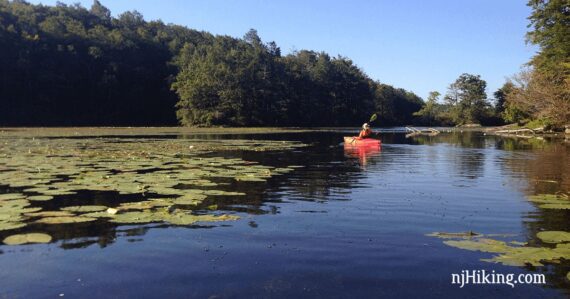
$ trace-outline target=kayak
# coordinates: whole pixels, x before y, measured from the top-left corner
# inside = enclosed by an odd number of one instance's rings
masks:
[[[356,137],[345,136],[344,139],[345,147],[346,145],[359,146],[374,146],[376,147],[381,146],[381,140],[377,139],[369,138],[360,139]]]

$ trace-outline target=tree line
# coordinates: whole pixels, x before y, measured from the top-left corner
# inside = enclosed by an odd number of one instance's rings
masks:
[[[529,42],[539,45],[540,50],[524,71],[509,80],[488,99],[486,91],[487,84],[479,75],[464,73],[450,84],[446,93],[432,92],[425,101],[412,92],[373,80],[348,58],[310,50],[299,50],[284,56],[275,42],[263,42],[253,28],[241,38],[216,35],[160,21],[147,21],[136,11],[123,13],[116,17],[97,0],[87,9],[78,4],[70,5],[59,3],[55,6],[34,5],[21,0],[0,0],[0,126],[65,125],[125,125],[254,126],[358,126],[373,113],[377,113],[380,125],[461,125],[468,124],[497,125],[506,123],[533,124],[560,127],[568,123],[570,118],[570,21],[568,0],[530,0],[528,4],[531,8]]]
[[[279,126],[325,126],[358,125],[377,110],[383,117],[383,124],[390,125],[410,123],[416,118],[412,114],[423,106],[423,100],[411,92],[373,81],[347,57],[332,57],[326,53],[304,50],[283,56],[275,42],[263,43],[254,29],[241,38],[214,35],[159,21],[146,21],[139,12],[126,12],[116,17],[97,0],[87,9],[78,4],[70,5],[59,3],[55,6],[33,5],[21,0],[0,0],[0,105],[0,125],[175,125]]]
[[[373,81],[349,59],[341,56],[331,58],[327,53],[303,50],[284,56],[274,42],[263,43],[255,30],[251,29],[242,39],[227,37],[219,37],[210,44],[196,46],[188,44],[184,47],[176,58],[176,62],[180,70],[172,87],[180,97],[177,114],[183,124],[198,125],[232,125],[236,126],[257,125],[288,126],[292,125],[307,126],[347,126],[360,124],[374,112],[378,112],[384,124],[401,124],[413,122],[413,113],[421,108],[423,104],[422,99],[411,92]]]

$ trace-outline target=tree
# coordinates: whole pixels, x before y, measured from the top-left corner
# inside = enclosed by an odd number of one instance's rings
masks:
[[[439,98],[441,94],[436,91],[430,92],[427,100],[424,106],[419,111],[414,113],[414,116],[420,116],[422,124],[431,125],[435,124],[438,116],[439,105],[438,104]]]
[[[510,107],[511,111],[507,118],[510,121],[520,121],[530,117],[541,121],[548,125],[559,126],[565,125],[570,119],[570,100],[569,96],[570,82],[566,82],[562,84],[553,84],[550,77],[541,72],[530,70],[525,70],[513,78],[513,88],[507,95],[507,102]]]
[[[507,81],[503,86],[496,91],[494,92],[495,104],[495,114],[500,115],[505,111],[506,107],[506,98],[509,93],[513,90],[514,86],[513,82]]]
[[[562,127],[570,122],[570,59],[570,2],[566,0],[529,0],[528,5],[532,10],[529,27],[533,29],[527,33],[527,41],[537,45],[541,48],[530,62],[531,68],[523,70],[519,75],[512,78],[516,86],[511,93],[507,94],[506,100],[510,110],[505,119],[511,121],[521,121],[522,117],[539,120],[544,123],[558,127]]]
[[[479,75],[475,75],[464,73],[453,83],[449,87],[445,99],[446,103],[451,107],[450,114],[451,118],[456,124],[475,123],[480,123],[483,118],[484,118],[485,110],[489,105],[486,99],[486,94],[485,90],[486,86],[486,82],[481,79]]]
[[[100,3],[98,0],[94,0],[90,10],[90,12],[94,15],[98,17],[102,20],[106,22],[110,22],[111,20],[111,11]]]
[[[542,72],[546,75],[560,84],[565,80],[570,80],[570,2],[567,0],[529,0],[528,5],[533,10],[529,18],[530,22],[529,27],[533,29],[527,33],[527,41],[540,46],[540,51],[531,59],[531,65],[538,71]]]
[[[261,39],[258,34],[257,30],[253,29],[251,29],[244,35],[243,39],[245,42],[251,45],[257,46],[261,45]]]

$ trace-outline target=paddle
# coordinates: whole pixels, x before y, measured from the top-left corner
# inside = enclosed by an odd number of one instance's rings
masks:
[[[371,123],[377,119],[377,115],[375,112],[370,118],[369,123]],[[378,135],[378,133],[375,133],[375,135]]]

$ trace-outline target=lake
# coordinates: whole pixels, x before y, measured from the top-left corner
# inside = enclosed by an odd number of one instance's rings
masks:
[[[0,239],[9,244],[0,244],[0,297],[35,298],[71,297],[88,298],[153,298],[157,297],[232,298],[270,297],[275,298],[361,298],[365,297],[442,298],[519,297],[562,298],[570,294],[568,241],[556,234],[554,242],[543,232],[570,231],[570,210],[565,202],[570,191],[570,149],[564,139],[517,139],[486,135],[481,132],[444,132],[436,136],[406,137],[403,130],[383,130],[381,148],[354,148],[341,145],[342,138],[358,129],[300,130],[194,130],[172,128],[136,129],[67,129],[2,129],[0,133]],[[506,274],[545,274],[546,284],[469,284],[462,287],[452,283],[452,274],[460,274],[462,270],[478,270]]]

